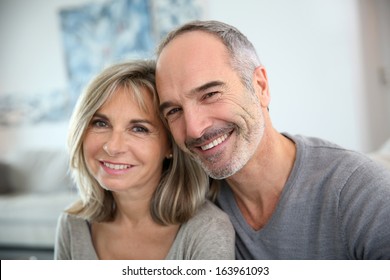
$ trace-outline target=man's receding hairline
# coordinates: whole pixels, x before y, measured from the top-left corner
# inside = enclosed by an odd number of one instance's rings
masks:
[[[164,42],[159,46],[157,54],[157,59],[158,61],[161,54],[167,46],[171,44],[171,43],[184,36],[187,34],[194,33],[202,33],[206,35],[210,35],[212,37],[216,39],[223,44],[226,49],[228,49],[223,40],[216,34],[210,31],[202,29],[190,29],[186,30],[180,30],[180,32],[176,33],[175,33],[174,37],[170,38],[170,40],[166,42]]]

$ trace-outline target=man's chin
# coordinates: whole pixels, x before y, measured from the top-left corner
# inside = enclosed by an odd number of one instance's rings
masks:
[[[209,172],[211,171],[206,171],[206,172],[208,175],[210,177],[217,180],[222,180],[227,178],[233,175],[235,173],[233,172],[219,171],[215,171]]]
[[[200,163],[202,167],[208,175],[210,177],[218,180],[225,179],[228,177],[229,177],[235,173],[236,172],[229,167],[219,167],[214,164],[213,166],[208,165],[201,162],[202,163]]]

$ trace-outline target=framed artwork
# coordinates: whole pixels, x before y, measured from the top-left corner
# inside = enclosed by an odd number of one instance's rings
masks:
[[[6,126],[12,124],[32,123],[63,120],[69,117],[78,97],[91,78],[98,73],[105,67],[116,62],[136,58],[149,58],[153,57],[156,46],[161,39],[174,27],[187,21],[203,18],[205,7],[205,0],[107,0],[109,1],[90,2],[79,6],[75,6],[59,9],[57,16],[59,17],[61,38],[64,52],[64,61],[67,77],[67,88],[51,92],[43,92],[31,94],[2,94],[0,98],[0,126]]]

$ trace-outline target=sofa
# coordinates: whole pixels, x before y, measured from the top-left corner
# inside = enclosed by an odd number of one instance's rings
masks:
[[[373,152],[368,154],[372,159],[382,164],[386,167],[390,169],[390,139],[389,139],[377,150]]]
[[[78,199],[78,193],[68,173],[68,157],[66,151],[61,149],[41,149],[39,150],[19,150],[11,152],[0,160],[0,259],[25,259],[38,258],[49,259],[53,258],[53,253],[57,220],[61,212],[69,205]],[[378,150],[368,155],[372,158],[390,168],[390,140]]]
[[[50,259],[54,246],[56,226],[58,217],[65,208],[78,199],[77,191],[68,173],[68,157],[65,149],[42,149],[38,150],[19,150],[10,152],[0,160],[0,259],[11,259],[18,258],[23,259],[32,257],[42,250],[49,253],[45,258]],[[19,256],[11,255],[17,251],[25,253]]]

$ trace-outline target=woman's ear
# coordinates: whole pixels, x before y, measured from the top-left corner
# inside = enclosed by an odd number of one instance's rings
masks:
[[[171,151],[170,153],[166,155],[166,159],[172,159],[173,157],[173,155]]]

